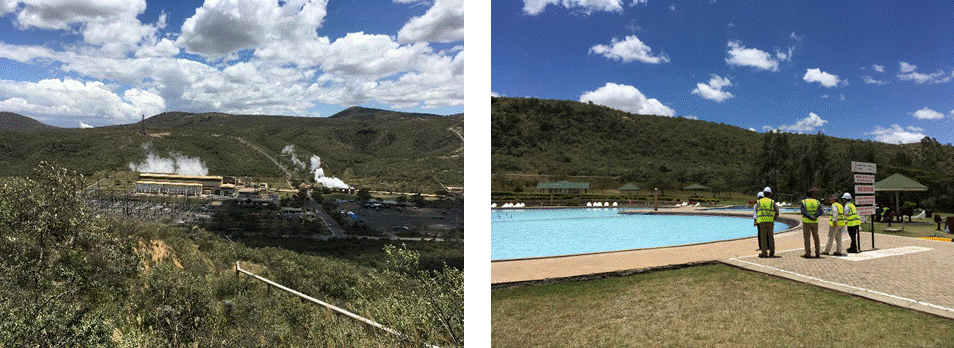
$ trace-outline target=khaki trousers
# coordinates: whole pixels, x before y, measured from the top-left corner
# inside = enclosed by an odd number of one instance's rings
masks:
[[[811,243],[811,239],[815,240],[814,241],[815,253],[816,255],[820,253],[820,241],[818,231],[818,223],[807,223],[803,222],[803,232],[805,255],[812,255]]]
[[[828,241],[827,241],[825,253],[829,253],[831,249],[833,240],[837,241],[836,242],[836,253],[842,253],[842,234],[845,226],[833,225],[835,226],[830,226],[828,233]]]
[[[763,222],[758,224],[759,247],[763,254],[767,251],[771,254],[775,254],[774,227],[774,222]]]

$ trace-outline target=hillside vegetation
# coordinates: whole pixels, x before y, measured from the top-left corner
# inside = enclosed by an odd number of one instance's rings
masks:
[[[20,176],[28,174],[38,162],[47,161],[87,175],[102,171],[129,171],[129,164],[142,162],[150,152],[166,157],[176,154],[200,159],[208,167],[210,175],[265,177],[285,177],[284,173],[265,156],[242,143],[240,139],[262,148],[288,168],[295,168],[290,156],[282,156],[282,149],[293,144],[298,160],[308,165],[311,154],[319,156],[326,176],[338,177],[353,186],[410,191],[441,189],[437,182],[452,186],[463,186],[463,141],[452,129],[463,132],[463,115],[444,116],[402,113],[375,109],[351,108],[335,116],[326,118],[244,115],[213,113],[198,114],[175,112],[164,113],[145,119],[146,136],[140,135],[141,123],[88,129],[37,129],[25,132],[0,130],[0,176]],[[294,179],[307,181],[312,175],[307,168],[297,170]]]
[[[905,198],[924,208],[954,212],[954,152],[954,148],[927,137],[917,144],[896,145],[864,140],[841,139],[820,134],[809,135],[773,132],[759,133],[729,125],[689,119],[633,114],[598,105],[569,101],[528,98],[491,98],[492,187],[496,191],[534,191],[537,180],[562,180],[590,181],[594,190],[615,189],[628,182],[644,188],[677,189],[696,183],[708,186],[718,192],[756,192],[766,185],[790,199],[798,198],[809,188],[820,188],[825,194],[853,191],[850,161],[878,163],[877,181],[899,172],[927,186],[929,191],[921,193],[905,193]],[[877,198],[888,201],[886,194]]]
[[[82,184],[81,177],[42,163],[31,176],[0,179],[0,272],[0,347],[238,347],[261,346],[303,347],[418,347],[425,343],[449,346],[463,345],[463,271],[448,267],[437,270],[421,269],[416,252],[401,248],[386,247],[387,262],[380,270],[334,258],[305,255],[277,248],[255,249],[236,244],[198,228],[185,228],[112,219],[89,215],[79,194]],[[301,292],[375,320],[407,335],[406,339],[381,333],[295,298],[235,272],[234,265],[238,261],[253,272]]]

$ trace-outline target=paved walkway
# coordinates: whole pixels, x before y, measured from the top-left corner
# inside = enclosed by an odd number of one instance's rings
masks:
[[[954,319],[954,243],[893,236],[880,234],[875,235],[875,250],[871,249],[871,233],[862,233],[861,243],[863,252],[845,257],[824,256],[820,259],[805,259],[800,257],[804,252],[801,228],[775,234],[777,258],[758,258],[757,243],[753,226],[753,237],[738,240],[683,246],[558,257],[491,262],[492,284],[497,285],[577,277],[605,273],[613,273],[707,262],[723,262],[731,265],[807,283],[872,299],[878,301]],[[820,238],[823,252],[827,239],[827,220],[823,217],[820,222]],[[844,234],[843,248],[848,246],[848,236]]]

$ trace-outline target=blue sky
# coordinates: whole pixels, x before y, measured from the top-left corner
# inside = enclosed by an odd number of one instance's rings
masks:
[[[918,141],[926,135],[946,144],[954,140],[954,1],[732,1],[590,0],[493,0],[492,5],[492,94],[504,96],[591,101],[626,111],[684,117],[729,124],[761,132],[774,129],[797,133],[824,133],[833,136],[893,143]]]
[[[0,111],[18,112],[49,124],[66,127],[98,126],[136,122],[143,113],[148,117],[165,111],[216,112],[305,116],[328,116],[353,105],[405,111],[447,114],[463,112],[464,85],[463,0],[396,0],[392,1],[308,0],[252,0],[164,1],[142,0],[0,0]]]

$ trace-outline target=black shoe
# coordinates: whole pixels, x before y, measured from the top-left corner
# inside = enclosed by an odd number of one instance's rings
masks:
[[[800,257],[808,259],[812,258],[812,256],[807,254],[805,254]]]
[[[759,254],[758,257],[761,258],[768,258],[769,256],[765,254]]]
[[[847,256],[847,254],[843,253],[835,253],[831,255],[835,256]]]

